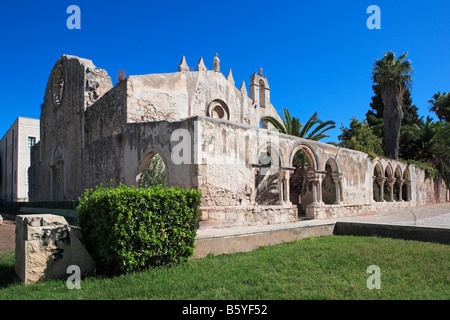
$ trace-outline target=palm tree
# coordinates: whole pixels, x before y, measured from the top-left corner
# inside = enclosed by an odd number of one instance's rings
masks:
[[[335,128],[335,122],[330,120],[331,121],[322,122],[317,116],[317,111],[312,115],[305,124],[300,123],[299,119],[295,117],[291,117],[290,112],[286,109],[283,108],[284,118],[280,113],[280,116],[282,123],[278,121],[275,117],[270,116],[266,116],[261,119],[262,122],[269,123],[273,125],[279,132],[311,140],[317,141],[330,136],[324,133],[331,129]],[[314,125],[318,125],[318,126],[313,129]]]
[[[427,101],[430,103],[430,111],[435,113],[441,121],[446,121],[450,120],[450,93],[444,93],[442,94],[438,91],[437,93],[433,95],[432,100]]]
[[[427,120],[419,128],[420,134],[417,143],[418,150],[417,155],[418,160],[424,160],[433,166],[449,187],[450,183],[450,124],[439,121],[433,123],[431,118],[427,116]]]
[[[385,108],[383,113],[385,134],[385,140],[386,156],[397,160],[399,152],[400,128],[403,120],[402,99],[406,89],[410,89],[412,82],[411,76],[413,69],[409,60],[406,60],[407,53],[402,54],[396,60],[395,53],[390,51],[383,54],[383,58],[375,60],[372,69],[372,79],[374,83],[380,86],[383,103]]]

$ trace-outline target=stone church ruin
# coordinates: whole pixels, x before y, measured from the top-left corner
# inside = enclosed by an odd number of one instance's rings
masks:
[[[441,180],[426,179],[424,171],[414,166],[398,161],[382,158],[372,159],[364,153],[272,131],[269,125],[259,121],[264,116],[279,117],[270,99],[270,86],[261,69],[250,76],[249,93],[244,82],[237,88],[230,70],[226,78],[220,71],[220,60],[216,54],[212,71],[208,70],[201,58],[195,71],[190,70],[183,56],[177,72],[130,76],[113,86],[111,79],[105,70],[97,68],[90,60],[64,54],[58,59],[51,72],[46,88],[40,116],[40,142],[32,147],[29,174],[29,201],[49,201],[76,200],[86,189],[101,185],[137,185],[140,177],[155,155],[161,157],[166,169],[166,185],[200,189],[203,195],[199,219],[200,228],[296,222],[301,217],[308,219],[322,219],[401,208],[446,201],[447,188]]]

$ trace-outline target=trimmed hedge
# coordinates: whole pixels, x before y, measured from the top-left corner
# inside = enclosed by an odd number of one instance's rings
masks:
[[[107,188],[99,187],[87,190],[79,199],[80,203],[77,209],[79,214],[80,226],[86,248],[96,262],[98,273],[112,275],[144,270],[150,267],[170,265],[188,260],[194,252],[197,223],[201,194],[200,190],[185,190],[178,188],[167,188],[160,186],[145,188],[128,187],[121,184],[116,188]]]

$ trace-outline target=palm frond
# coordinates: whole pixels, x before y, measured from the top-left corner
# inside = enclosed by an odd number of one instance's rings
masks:
[[[271,116],[265,116],[261,118],[261,120],[262,122],[269,123],[275,127],[278,131],[282,133],[286,133],[286,131],[285,126],[281,123],[275,118]]]

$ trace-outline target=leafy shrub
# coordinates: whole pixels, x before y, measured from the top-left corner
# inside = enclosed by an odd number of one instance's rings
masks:
[[[97,264],[97,271],[102,274],[113,275],[142,270],[156,266],[165,266],[185,261],[193,255],[197,226],[197,221],[201,194],[200,190],[185,190],[178,188],[166,188],[159,186],[148,188],[142,188],[128,187],[121,184],[116,188],[107,188],[99,187],[87,190],[79,199],[80,203],[77,208],[79,215],[81,229],[83,236],[83,242]]]
[[[409,164],[411,164],[423,170],[424,170],[426,179],[435,179],[438,174],[437,170],[429,163],[425,162],[417,161],[410,159],[406,160],[400,159],[396,159],[399,161]]]

